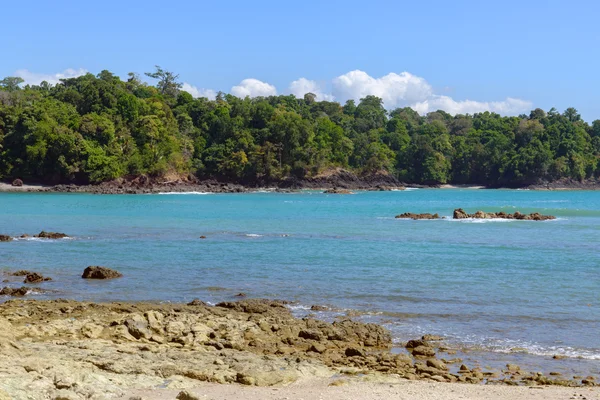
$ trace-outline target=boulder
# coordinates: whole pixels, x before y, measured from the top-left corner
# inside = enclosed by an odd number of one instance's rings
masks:
[[[122,277],[122,274],[115,270],[108,268],[100,266],[88,266],[84,271],[81,278],[88,279],[110,279]]]
[[[424,357],[431,357],[435,356],[435,351],[432,347],[422,346],[418,346],[412,349],[412,354],[413,356]]]
[[[469,218],[469,216],[463,209],[459,208],[460,209],[455,209],[453,213],[453,219],[464,219]]]
[[[24,278],[24,283],[39,283],[52,280],[52,279],[48,277],[44,277],[43,275],[34,272],[26,275],[25,280]]]
[[[0,295],[19,297],[25,296],[28,292],[28,288],[25,287],[17,288],[4,287],[1,291],[0,289]]]
[[[21,187],[23,186],[23,182],[22,180],[17,178],[18,179],[13,180],[12,185],[12,186],[17,187]]]
[[[68,237],[66,234],[57,232],[51,232],[42,231],[38,234],[33,237],[39,238],[52,239],[60,239]]]
[[[208,305],[208,304],[198,299],[195,299],[190,302],[186,304],[189,306],[203,306],[207,307]]]
[[[436,335],[428,334],[426,334],[422,336],[422,340],[427,341],[440,341],[444,340],[443,337]]]
[[[10,236],[6,235],[0,235],[0,242],[9,242],[13,240],[14,239]]]
[[[400,214],[395,216],[396,219],[402,219],[423,220],[427,220],[438,219],[440,218],[438,214],[424,213],[419,214],[411,213],[407,212],[407,213]]]

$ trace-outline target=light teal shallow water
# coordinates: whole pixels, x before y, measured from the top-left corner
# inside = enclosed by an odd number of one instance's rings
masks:
[[[386,323],[399,341],[426,333],[442,334],[455,344],[503,353],[518,346],[540,356],[562,354],[594,362],[600,359],[600,192],[571,191],[563,192],[505,190],[419,190],[396,192],[362,192],[346,196],[326,195],[319,192],[230,194],[109,195],[0,193],[0,234],[34,234],[43,229],[68,233],[75,239],[53,241],[21,240],[0,244],[0,270],[31,269],[55,278],[41,287],[59,291],[46,297],[64,297],[97,301],[132,300],[188,301],[196,297],[211,302],[232,299],[240,291],[251,297],[280,298],[297,301],[296,312],[302,314],[312,303],[368,312],[362,319]],[[539,212],[558,216],[558,220],[543,222],[519,221],[418,221],[394,220],[395,215],[404,212],[432,212],[451,217],[454,207],[467,210]],[[105,265],[122,271],[124,278],[111,281],[89,282],[79,276],[87,265]]]

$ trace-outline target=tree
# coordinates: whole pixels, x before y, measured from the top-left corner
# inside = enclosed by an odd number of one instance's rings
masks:
[[[175,98],[178,95],[179,91],[183,85],[178,80],[179,76],[169,71],[163,70],[159,65],[155,66],[156,71],[151,73],[147,72],[144,74],[154,79],[158,79],[157,87],[162,94],[168,96]]]
[[[0,88],[9,92],[15,91],[20,89],[20,85],[25,82],[23,81],[25,80],[20,77],[7,77],[1,80],[0,81]]]

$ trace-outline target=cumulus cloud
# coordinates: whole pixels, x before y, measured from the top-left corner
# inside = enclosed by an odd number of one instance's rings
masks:
[[[509,97],[502,101],[482,102],[469,100],[457,101],[447,96],[442,96],[436,95],[424,101],[416,103],[410,106],[422,115],[432,111],[443,110],[451,114],[470,114],[489,111],[504,115],[515,115],[532,109],[532,103],[528,101]]]
[[[292,82],[289,87],[289,92],[295,96],[299,98],[303,98],[306,93],[312,93],[316,95],[317,100],[322,101],[333,101],[335,97],[331,94],[324,93],[320,85],[315,81],[304,78],[300,78]]]
[[[241,98],[249,97],[270,96],[276,95],[277,93],[276,87],[272,85],[254,78],[250,78],[242,80],[239,85],[233,86],[231,90],[231,94]]]
[[[191,94],[194,98],[198,98],[203,97],[213,100],[216,98],[217,93],[215,90],[209,89],[198,88],[188,83],[184,82],[181,89]]]
[[[354,70],[333,79],[333,93],[336,98],[347,100],[348,99],[358,100],[369,95],[373,95],[381,98],[388,109],[406,105],[425,100],[430,97],[433,93],[431,86],[422,78],[411,74],[407,72],[398,73],[390,73],[380,78],[376,78],[369,76],[366,72],[358,70]]]
[[[424,79],[408,72],[396,73],[391,73],[379,78],[372,77],[363,71],[354,70],[333,79],[333,95],[341,102],[351,99],[358,101],[368,95],[372,95],[382,98],[386,108],[390,109],[400,107],[411,107],[421,114],[438,110],[443,110],[451,114],[463,114],[490,111],[505,115],[515,115],[531,109],[532,103],[528,101],[509,97],[502,101],[490,101],[456,100],[448,96],[435,94],[431,85]]]
[[[20,69],[15,72],[15,76],[20,77],[25,81],[24,84],[27,85],[38,85],[42,82],[45,81],[53,85],[59,83],[60,79],[75,78],[86,74],[88,71],[82,68],[77,69],[67,69],[61,72],[52,74],[38,73],[32,72],[26,69]]]

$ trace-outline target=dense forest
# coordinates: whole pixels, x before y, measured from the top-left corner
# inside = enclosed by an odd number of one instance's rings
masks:
[[[132,72],[126,82],[108,71],[64,80],[55,85],[23,86],[21,78],[9,77],[0,81],[0,179],[18,178],[47,183],[97,183],[128,175],[148,174],[153,176],[194,174],[200,178],[212,178],[240,182],[276,182],[281,179],[310,177],[331,168],[340,167],[362,174],[387,171],[402,181],[412,183],[467,183],[494,186],[518,186],[564,178],[583,180],[600,176],[600,119],[588,125],[572,107],[564,111],[535,109],[528,115],[505,117],[490,112],[453,116],[443,111],[432,112],[422,117],[409,107],[387,111],[378,97],[366,96],[357,104],[351,100],[342,105],[336,102],[318,101],[310,92],[300,99],[290,95],[241,99],[221,92],[215,99],[197,98],[182,90],[177,75],[157,67],[155,72],[145,74],[158,82],[155,87],[143,82]]]

